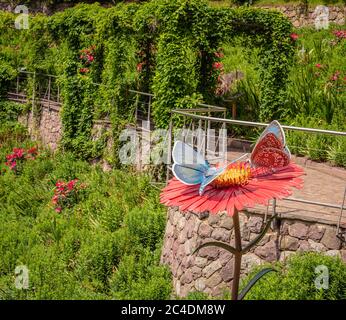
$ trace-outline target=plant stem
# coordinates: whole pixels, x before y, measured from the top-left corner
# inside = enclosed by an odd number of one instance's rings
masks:
[[[238,211],[236,208],[233,216],[233,220],[235,239],[235,247],[237,251],[234,258],[234,262],[233,279],[231,297],[232,295],[232,300],[238,300],[239,283],[240,279],[241,264],[242,256],[241,249],[242,251],[241,238],[240,228],[239,221],[239,216]]]

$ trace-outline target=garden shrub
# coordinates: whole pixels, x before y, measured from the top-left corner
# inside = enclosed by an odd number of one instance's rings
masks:
[[[143,300],[156,299],[168,299],[172,290],[172,284],[166,280],[170,278],[170,273],[168,270],[167,266],[158,266],[153,261],[159,261],[159,249],[153,252],[148,249],[144,249],[140,257],[133,255],[125,256],[121,262],[117,271],[110,281],[112,293],[117,299]]]
[[[289,257],[286,263],[277,263],[275,268],[279,272],[271,272],[264,276],[249,292],[245,298],[249,300],[332,300],[341,300],[346,298],[346,266],[339,258],[327,256],[319,253],[298,253]],[[317,266],[327,266],[329,274],[329,289],[316,288],[315,280],[320,273],[315,271]],[[248,277],[243,280],[242,285],[245,285],[262,267],[257,267]]]

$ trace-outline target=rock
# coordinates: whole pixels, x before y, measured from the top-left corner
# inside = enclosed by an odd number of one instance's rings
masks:
[[[231,260],[221,269],[220,274],[221,277],[224,282],[228,282],[232,280],[233,278],[233,260]]]
[[[206,280],[206,286],[212,289],[216,287],[216,286],[222,282],[222,278],[221,278],[220,274],[216,273],[214,274]]]
[[[224,228],[228,230],[231,230],[233,227],[233,222],[232,218],[225,214],[222,218],[220,223],[220,227]]]
[[[337,257],[341,258],[341,254],[339,250],[327,250],[329,251],[325,252],[325,255],[333,257]]]
[[[230,291],[230,288],[225,284],[221,284],[216,287],[212,289],[212,296],[215,297],[220,297],[225,296],[226,293]]]
[[[302,242],[301,240],[298,251],[310,251],[311,249],[308,241],[304,240]]]
[[[186,235],[188,239],[192,238],[192,237],[194,234],[195,223],[194,219],[188,219],[190,220],[186,223],[185,227]]]
[[[247,273],[249,271],[254,267],[262,264],[262,261],[256,254],[252,253],[248,253],[244,255],[242,260],[241,269],[246,270]]]
[[[222,250],[220,254],[219,259],[220,261],[223,266],[231,260],[233,255],[227,251],[226,250]]]
[[[286,261],[289,256],[295,253],[292,251],[282,251],[280,255],[280,257],[279,261],[282,262]]]
[[[345,250],[341,250],[340,252],[341,256],[341,258],[346,264],[346,248]]]
[[[281,237],[280,245],[280,249],[285,250],[295,251],[298,249],[299,245],[299,240],[296,238],[292,237],[288,235]]]
[[[208,223],[213,226],[217,225],[219,223],[220,219],[220,215],[218,214],[210,214],[208,218]]]
[[[184,227],[186,223],[186,219],[185,216],[181,216],[178,221],[177,223],[177,227],[179,231],[183,230]]]
[[[190,239],[191,240],[187,240],[184,245],[186,255],[188,255],[188,256],[192,254],[195,248],[194,246],[194,242]]]
[[[204,220],[208,218],[209,217],[209,213],[210,212],[207,211],[197,214],[198,218],[202,220]]]
[[[251,236],[251,233],[249,228],[245,225],[244,225],[241,231],[242,239],[244,241],[249,241]]]
[[[180,232],[178,236],[178,243],[180,244],[184,244],[187,239],[186,234],[182,232]]]
[[[258,233],[260,233],[263,225],[263,221],[261,217],[253,216],[251,216],[248,221],[247,226],[251,232]]]
[[[174,285],[175,291],[177,296],[181,296],[181,284],[179,280],[176,280]]]
[[[200,227],[199,225],[198,234],[201,236],[199,237],[205,238],[210,237],[213,230],[207,223],[201,223]]]
[[[193,283],[189,283],[181,286],[180,295],[181,297],[185,297],[192,291],[193,291],[194,286]]]
[[[193,260],[191,256],[184,256],[182,260],[181,264],[184,269],[187,269],[193,266],[194,266]]]
[[[336,250],[340,249],[341,243],[341,242],[336,236],[336,232],[334,229],[330,228],[326,229],[324,234],[321,240],[321,243],[331,250]]]
[[[323,252],[327,250],[325,246],[322,244],[314,241],[310,239],[308,239],[308,242],[310,246],[311,250],[318,252]]]
[[[287,222],[288,221],[283,221],[280,227],[280,234],[283,235],[288,235],[288,231],[289,225]]]
[[[258,242],[256,246],[262,246],[271,240],[271,234],[268,234],[268,233],[264,235],[262,239]],[[259,235],[255,233],[251,233],[250,235],[250,239],[248,240],[252,241]]]
[[[198,255],[201,257],[207,258],[211,260],[213,260],[217,258],[219,254],[219,249],[215,247],[207,247],[203,248],[198,251]]]
[[[195,266],[194,265],[191,269],[192,277],[193,275],[193,280],[195,280],[201,277],[202,275],[202,268]]]
[[[269,262],[277,260],[277,247],[275,241],[271,240],[263,246],[255,248],[255,254],[261,258]]]
[[[221,262],[219,260],[215,260],[205,267],[203,271],[203,276],[207,278],[208,278],[212,275],[217,271],[221,269],[222,267]]]
[[[187,284],[192,282],[193,278],[193,274],[191,273],[192,272],[188,270],[184,273],[183,274],[180,279],[181,284]]]
[[[206,282],[205,284],[206,279],[202,278],[200,278],[195,281],[195,286],[196,290],[201,292],[205,290],[204,289],[206,288]]]
[[[306,224],[299,222],[297,222],[289,226],[288,231],[290,236],[301,239],[306,239],[308,234],[309,228]]]
[[[195,264],[197,267],[204,268],[207,264],[208,261],[207,258],[205,258],[197,256],[195,260]]]
[[[308,238],[313,240],[316,241],[320,241],[323,236],[325,232],[325,227],[318,225],[315,224],[310,226],[308,234]]]
[[[231,235],[231,231],[223,228],[215,228],[210,236],[216,240],[228,243],[230,242]]]

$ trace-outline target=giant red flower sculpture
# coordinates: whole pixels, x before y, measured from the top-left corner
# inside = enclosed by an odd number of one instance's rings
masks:
[[[256,204],[262,204],[267,205],[270,199],[288,197],[292,192],[292,187],[301,188],[303,184],[301,177],[305,172],[295,164],[291,162],[291,155],[286,144],[284,132],[281,126],[277,121],[273,121],[265,130],[260,137],[247,161],[239,161],[243,156],[227,165],[212,166],[198,153],[190,146],[181,142],[176,142],[172,154],[174,162],[172,169],[174,177],[163,190],[160,197],[161,202],[168,206],[178,206],[181,211],[192,211],[198,213],[208,211],[215,214],[224,210],[233,218],[235,246],[215,241],[204,243],[195,250],[208,246],[216,246],[229,251],[235,257],[233,270],[232,299],[242,299],[258,279],[273,269],[262,270],[244,289],[240,294],[238,293],[240,276],[242,255],[258,244],[268,229],[275,214],[270,218],[262,232],[243,249],[242,244],[238,211],[248,207],[252,207]]]
[[[263,168],[251,168],[248,163],[241,162],[236,164],[230,164],[225,171],[214,180],[211,184],[207,186],[203,194],[199,195],[199,185],[187,185],[183,183],[176,178],[171,179],[168,184],[163,190],[161,194],[161,202],[168,206],[178,206],[181,211],[192,211],[198,213],[208,211],[213,214],[226,210],[228,214],[232,216],[236,208],[239,211],[247,207],[252,207],[256,204],[262,204],[267,205],[269,200],[275,198],[283,198],[289,196],[292,192],[292,187],[301,188],[303,180],[299,177],[305,174],[303,170],[293,163],[275,170],[263,170]]]

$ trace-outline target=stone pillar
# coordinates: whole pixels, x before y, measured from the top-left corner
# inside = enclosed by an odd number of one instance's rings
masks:
[[[203,243],[211,241],[220,241],[228,243],[234,246],[232,218],[223,213],[218,215],[187,213],[182,213],[176,208],[169,208],[168,217],[161,259],[161,263],[168,265],[172,271],[174,292],[178,296],[185,297],[189,292],[198,291],[206,293],[212,296],[222,296],[225,291],[230,292],[233,274],[233,255],[224,250],[214,247],[207,247],[194,254],[194,250]],[[281,261],[285,259],[291,254],[297,251],[312,251],[323,252],[328,255],[339,256],[346,260],[346,246],[335,236],[336,227],[315,223],[286,219],[280,219],[281,225],[277,230],[269,230],[260,243],[249,252],[243,256],[241,268],[243,278],[255,266],[268,262]],[[240,223],[243,247],[259,234],[264,225],[263,216],[240,212]]]

